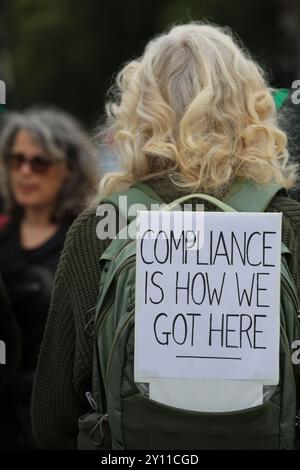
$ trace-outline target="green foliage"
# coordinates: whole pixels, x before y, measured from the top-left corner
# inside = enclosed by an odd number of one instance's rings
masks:
[[[13,105],[23,108],[37,103],[56,105],[66,109],[79,117],[88,124],[94,123],[101,112],[106,91],[110,84],[112,74],[118,70],[124,61],[141,52],[146,42],[152,34],[159,1],[154,9],[152,4],[144,4],[138,0],[129,0],[125,2],[113,0],[87,0],[83,1],[69,0],[10,0],[6,5],[5,19],[6,33],[6,42],[10,55],[14,77]]]
[[[0,61],[3,57],[9,66],[10,73],[5,70],[6,76],[10,77],[8,85],[8,106],[22,108],[38,104],[56,105],[70,111],[88,125],[94,125],[102,113],[105,95],[111,83],[112,76],[117,72],[125,61],[140,54],[149,39],[173,23],[204,19],[232,27],[242,40],[269,71],[271,64],[278,81],[272,82],[276,86],[287,86],[287,74],[282,74],[279,62],[280,53],[285,51],[282,35],[276,27],[278,17],[277,2],[273,0],[238,2],[234,0],[134,0],[8,0],[4,3],[0,1],[0,50]],[[1,8],[6,7],[1,19]]]

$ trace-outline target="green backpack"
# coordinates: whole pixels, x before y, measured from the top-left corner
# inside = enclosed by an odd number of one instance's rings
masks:
[[[93,395],[86,394],[94,411],[79,419],[79,448],[146,449],[294,449],[296,440],[296,374],[291,359],[293,341],[299,338],[298,311],[298,300],[295,286],[287,265],[286,258],[289,250],[282,244],[281,278],[280,379],[278,386],[273,386],[271,396],[262,405],[244,410],[229,412],[194,412],[168,406],[151,400],[134,381],[134,348],[136,243],[134,239],[125,239],[115,238],[100,258],[102,274],[95,318],[95,346],[93,380]],[[281,189],[275,185],[257,186],[249,182],[235,185],[222,202],[210,196],[198,194],[180,198],[169,206],[170,211],[176,205],[195,198],[208,201],[222,211],[234,211],[255,212],[264,211],[273,197]],[[118,195],[128,196],[128,207],[134,203],[141,203],[150,208],[150,204],[163,202],[147,185],[139,183],[126,191],[115,194],[101,202],[114,204],[118,208]]]

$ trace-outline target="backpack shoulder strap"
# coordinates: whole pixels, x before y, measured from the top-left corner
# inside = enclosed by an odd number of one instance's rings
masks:
[[[157,203],[163,204],[163,202],[159,196],[146,184],[139,182],[125,190],[116,192],[107,197],[103,198],[100,202],[100,204],[112,204],[122,215],[129,223],[135,220],[135,216],[129,216],[128,210],[132,204],[142,204],[150,210],[151,204]],[[107,408],[104,381],[98,351],[98,345],[95,336],[94,341],[93,370],[92,377],[93,396],[96,404],[97,411],[105,413]],[[111,260],[119,249],[127,243],[126,237],[124,240],[118,236],[119,237],[112,241],[101,256],[100,260]],[[122,204],[121,196],[126,197],[126,201]],[[127,230],[126,226],[123,230]]]
[[[262,212],[266,209],[273,198],[279,191],[283,189],[279,184],[271,183],[264,185],[260,185],[249,181],[235,183],[222,200],[229,206],[240,212]]]
[[[223,202],[237,211],[242,212],[261,212],[265,210],[275,195],[284,188],[275,183],[270,183],[265,185],[261,185],[248,181],[238,181],[230,189],[223,199]],[[163,200],[145,183],[138,182],[129,188],[115,193],[105,198],[100,202],[114,205],[130,223],[134,218],[133,216],[128,216],[127,208],[136,203],[144,204],[149,209],[151,204],[156,203],[164,204]],[[127,197],[127,206],[125,207],[120,206],[120,196],[124,196]]]
[[[122,191],[116,192],[105,198],[101,200],[101,203],[110,204],[114,205],[125,219],[127,219],[128,223],[132,221],[136,217],[133,215],[129,216],[128,212],[128,208],[134,204],[141,204],[150,209],[151,204],[163,204],[162,200],[146,183],[138,182],[129,188]],[[122,196],[126,198],[126,202],[124,204],[120,204]]]
[[[275,195],[280,191],[287,191],[279,185],[274,183],[270,183],[266,185],[259,185],[246,180],[245,182],[236,182],[222,200],[231,207],[240,212],[263,212],[268,206]],[[281,254],[289,254],[290,252],[288,248],[281,242]]]

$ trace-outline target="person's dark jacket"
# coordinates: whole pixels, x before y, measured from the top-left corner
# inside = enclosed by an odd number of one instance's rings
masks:
[[[21,351],[21,336],[5,290],[2,280],[0,275],[0,391],[6,385],[13,376],[19,364]]]
[[[19,225],[17,221],[12,220],[0,234],[0,272],[13,310],[22,335],[22,356],[19,373],[24,370],[35,370],[49,307],[54,275],[57,268],[58,262],[70,223],[64,224],[51,238],[41,245],[33,249],[21,249],[19,237]],[[18,387],[26,397],[26,402],[30,401],[31,390],[30,383],[28,389],[30,393],[25,393],[24,382],[22,387]]]
[[[11,219],[0,233],[0,271],[5,289],[21,335],[21,354],[17,370],[0,392],[0,449],[31,448],[36,447],[32,434],[30,412],[32,389],[35,371],[49,307],[54,276],[70,222],[64,223],[51,238],[36,248],[30,249],[23,249],[20,243],[20,226],[17,220]],[[7,347],[8,352],[13,352],[12,347]]]

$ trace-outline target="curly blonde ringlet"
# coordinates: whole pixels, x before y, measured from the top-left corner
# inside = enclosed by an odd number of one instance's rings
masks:
[[[103,135],[112,136],[114,145],[120,156],[122,171],[105,175],[101,181],[99,189],[101,196],[123,188],[137,181],[144,181],[169,173],[177,186],[191,192],[201,191],[220,196],[236,178],[248,179],[258,183],[276,182],[287,188],[293,185],[296,177],[296,165],[290,163],[287,148],[287,136],[278,128],[276,111],[272,96],[261,69],[237,43],[228,29],[205,24],[191,23],[173,27],[169,32],[154,39],[148,44],[142,57],[127,64],[118,75],[113,100],[106,105],[107,120]]]

